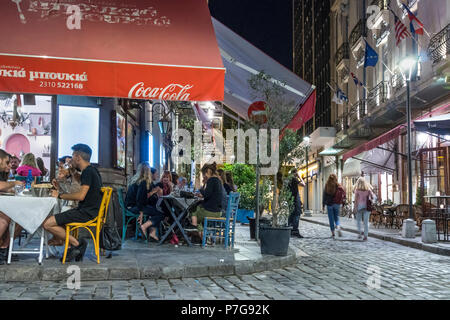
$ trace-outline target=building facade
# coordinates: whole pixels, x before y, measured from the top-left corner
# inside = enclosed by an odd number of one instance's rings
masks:
[[[425,118],[450,112],[450,64],[449,60],[450,44],[450,10],[448,1],[435,0],[430,7],[430,1],[422,0],[402,1],[424,25],[424,35],[408,36],[397,44],[394,13],[411,35],[410,22],[407,12],[399,0],[335,0],[330,2],[330,10],[323,26],[329,23],[330,77],[329,85],[335,90],[339,87],[349,99],[338,104],[332,101],[334,92],[329,89],[328,106],[322,107],[318,101],[315,117],[324,108],[328,109],[335,132],[329,127],[324,135],[326,124],[315,121],[312,132],[310,123],[300,130],[311,136],[312,157],[308,160],[319,164],[315,179],[316,185],[309,188],[322,187],[330,173],[337,173],[340,180],[346,187],[351,201],[352,187],[356,179],[363,174],[374,187],[380,202],[408,203],[407,186],[406,83],[399,67],[401,61],[408,56],[418,57],[417,69],[413,71],[410,98],[412,120]],[[448,137],[431,135],[413,130],[412,139],[413,199],[422,202],[417,196],[420,188],[426,194],[450,194],[448,183],[449,161]],[[294,31],[294,43],[304,44],[295,46],[299,50],[294,52],[294,70],[303,76],[308,76],[304,65],[315,67],[320,58],[309,58],[309,48],[313,48],[312,52],[322,52],[313,45],[297,38],[304,38],[315,29],[305,31],[305,24],[296,23]],[[375,67],[364,67],[366,43],[378,53],[378,61]],[[309,11],[317,7],[301,1],[296,13],[311,25]],[[315,202],[314,211],[321,211],[321,200]],[[311,82],[319,87],[319,78],[313,77]],[[421,26],[414,22],[416,30]],[[330,145],[330,135],[333,141]]]

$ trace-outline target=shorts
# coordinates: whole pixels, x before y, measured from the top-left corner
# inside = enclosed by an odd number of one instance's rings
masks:
[[[55,215],[55,219],[58,226],[63,226],[70,223],[84,223],[89,221],[95,218],[96,217],[92,217],[85,213],[77,209],[72,209]]]
[[[206,217],[212,217],[217,218],[221,217],[222,213],[223,212],[212,212],[205,209],[201,206],[198,206],[196,211],[192,213],[193,218],[194,216],[197,217],[198,221],[198,223],[197,228],[199,232],[202,232],[203,230],[203,225],[205,216]]]

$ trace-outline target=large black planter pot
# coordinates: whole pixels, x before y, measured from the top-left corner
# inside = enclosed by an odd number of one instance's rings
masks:
[[[249,221],[250,235],[250,239],[254,240],[255,238],[256,240],[256,218],[253,218],[248,216],[247,218]],[[260,219],[260,229],[262,225],[263,226],[270,226],[271,224],[271,220],[265,219]]]
[[[292,227],[280,227],[260,226],[261,254],[266,254],[278,256],[287,256]]]

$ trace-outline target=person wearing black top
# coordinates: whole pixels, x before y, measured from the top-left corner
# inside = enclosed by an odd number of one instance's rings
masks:
[[[214,164],[205,164],[202,169],[202,174],[206,181],[206,186],[203,193],[203,202],[198,206],[196,211],[192,213],[192,225],[187,227],[186,230],[192,229],[196,228],[202,238],[203,234],[203,221],[205,217],[221,217],[222,212],[223,186],[221,181],[218,176],[215,162]]]
[[[141,231],[147,239],[147,229],[150,228],[150,235],[149,233],[150,240],[159,241],[159,240],[156,234],[156,229],[164,218],[163,212],[159,211],[156,206],[158,201],[158,196],[162,196],[162,187],[158,184],[153,182],[152,178],[157,171],[153,169],[146,163],[142,163],[138,169],[137,175],[132,180],[137,187],[135,202],[135,206],[129,210],[139,214],[138,222],[141,224]],[[143,215],[150,217],[147,222],[143,223]]]
[[[289,187],[291,191],[292,195],[294,199],[294,209],[290,214],[288,220],[288,225],[292,227],[291,235],[300,238],[304,238],[299,232],[299,223],[300,217],[302,213],[301,208],[302,203],[300,197],[298,187],[300,186],[304,187],[305,185],[302,179],[295,168],[291,170],[292,177],[289,183]]]
[[[43,224],[44,229],[54,235],[55,239],[59,239],[64,240],[66,236],[64,225],[75,222],[84,223],[96,218],[98,215],[102,199],[102,180],[98,171],[90,163],[92,152],[91,148],[84,144],[77,144],[72,147],[73,152],[72,161],[72,166],[81,171],[81,187],[79,192],[62,194],[58,190],[54,190],[52,196],[64,200],[79,201],[78,207],[50,217],[45,220]],[[78,261],[82,260],[88,243],[83,238],[77,239],[69,234],[69,243],[70,247],[67,253],[66,261],[70,261],[74,259]]]

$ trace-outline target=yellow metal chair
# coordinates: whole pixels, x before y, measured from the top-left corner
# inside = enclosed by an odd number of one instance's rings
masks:
[[[74,236],[77,237],[79,228],[84,228],[89,231],[93,239],[95,249],[95,253],[97,257],[97,263],[100,264],[100,247],[99,249],[100,232],[106,220],[109,205],[113,189],[109,187],[104,187],[100,189],[103,193],[102,201],[100,207],[98,216],[92,220],[84,223],[70,223],[66,225],[66,234],[64,254],[62,263],[65,264],[68,249],[69,241],[69,236],[71,232],[74,232]],[[90,227],[91,227],[95,227],[95,237]]]

